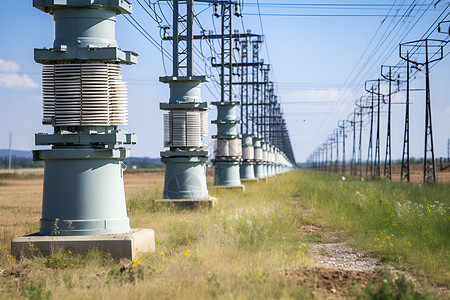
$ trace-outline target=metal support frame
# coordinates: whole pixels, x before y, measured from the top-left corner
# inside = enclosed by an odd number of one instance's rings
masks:
[[[407,182],[410,182],[410,143],[409,145],[410,139],[410,135],[409,133],[410,127],[409,123],[410,113],[410,70],[409,51],[406,55],[406,61],[407,65],[406,70],[406,91],[405,114],[405,121],[404,132],[403,147],[402,156],[401,175],[400,180],[402,181],[407,180]]]
[[[346,120],[340,120],[338,126],[339,127],[342,133],[342,165],[341,163],[342,170],[342,174],[346,175],[346,163],[345,159],[346,155]]]
[[[388,114],[387,127],[386,148],[385,152],[384,171],[384,176],[390,180],[392,180],[392,172],[391,139],[391,117],[392,95],[392,82],[396,80],[392,76],[392,72],[393,66],[381,66],[381,76],[388,81],[389,88],[388,89]],[[384,68],[388,68],[388,74],[384,74]]]
[[[193,0],[180,1],[173,0],[173,75],[159,78],[161,82],[168,83],[170,88],[170,96],[169,103],[160,103],[160,109],[168,111],[169,115],[174,112],[184,111],[187,117],[187,113],[203,114],[209,108],[208,104],[201,101],[201,83],[206,81],[206,76],[194,76],[193,71],[193,27],[194,11]],[[168,141],[169,150],[161,152],[161,160],[166,166],[163,198],[174,203],[181,203],[181,200],[192,203],[204,201],[210,199],[206,184],[206,163],[209,154],[200,144],[194,147],[190,145],[180,146]],[[174,132],[182,132],[193,124],[178,123],[166,129],[171,136]],[[181,12],[181,3],[185,8],[185,13]],[[186,118],[186,122],[191,122]]]
[[[434,151],[431,103],[430,80],[429,64],[441,60],[444,56],[443,46],[448,42],[434,39],[423,39],[400,44],[399,50],[399,54],[401,58],[417,65],[425,67],[425,86],[426,84],[425,93],[425,126],[424,149],[424,157],[423,180],[424,183],[429,182],[437,182],[436,173],[436,169]],[[415,60],[412,59],[409,49],[419,49],[425,46],[425,57],[422,57],[421,61],[419,57]],[[437,50],[430,56],[429,50],[433,49]],[[405,55],[404,50],[406,50],[407,57],[403,56]],[[432,157],[428,157],[429,154]]]

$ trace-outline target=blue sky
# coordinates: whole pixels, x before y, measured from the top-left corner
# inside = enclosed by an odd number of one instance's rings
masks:
[[[381,64],[397,64],[400,60],[398,53],[398,42],[420,39],[439,15],[445,10],[444,16],[450,11],[447,0],[425,10],[432,0],[415,1],[419,6],[413,10],[414,14],[398,23],[400,18],[392,16],[398,13],[402,15],[413,1],[401,0],[370,1],[334,0],[325,1],[259,0],[263,27],[268,51],[263,47],[261,57],[272,64],[272,78],[277,84],[277,88],[288,124],[295,156],[298,162],[304,161],[326,138],[337,126],[338,120],[345,119],[353,109],[354,101],[364,94],[364,80],[379,78]],[[41,125],[41,66],[33,61],[33,48],[51,47],[54,39],[54,23],[52,17],[32,7],[31,1],[19,0],[9,3],[0,13],[0,124],[0,148],[8,148],[9,132],[13,133],[13,149],[34,150],[34,132],[51,132],[51,127]],[[138,65],[123,66],[124,80],[128,82],[129,102],[129,125],[123,128],[138,134],[139,143],[131,148],[133,156],[158,157],[162,147],[162,114],[158,103],[168,101],[168,86],[158,82],[158,78],[165,75],[160,51],[146,40],[122,15],[117,18],[117,32],[116,39],[121,49],[134,51],[139,54]],[[450,136],[449,123],[450,119],[449,84],[450,59],[447,57],[431,69],[431,88],[435,150],[437,157],[447,156],[447,140]],[[411,114],[411,156],[423,157],[425,94],[416,91],[412,97]],[[396,103],[393,107],[392,158],[400,158],[403,136],[404,106]],[[260,21],[257,15],[257,0],[244,1],[243,9],[245,29],[250,29],[255,33],[261,33]],[[160,31],[157,25],[134,0],[134,18],[155,38],[160,43]],[[195,7],[196,12],[202,11],[198,17],[205,29],[220,29],[219,19],[213,21],[211,8],[199,3]],[[219,95],[212,83],[208,83],[210,91],[203,87],[203,99],[208,102],[218,100]],[[381,152],[384,159],[386,114],[383,114],[381,124]],[[341,4],[363,4],[387,4],[385,6],[355,9]],[[338,5],[331,8],[301,5],[309,3],[333,3]],[[413,83],[413,88],[421,88],[424,84],[423,75],[419,75]],[[170,12],[166,4],[161,4],[162,10],[170,21]],[[364,130],[363,149],[367,151],[367,125]],[[234,23],[242,33],[242,21],[234,17]],[[398,102],[404,101],[404,93],[398,93],[394,99]],[[448,39],[447,35],[433,33],[430,37]],[[347,141],[347,158],[351,153],[351,137]],[[382,36],[391,30],[392,34],[382,44]],[[367,16],[310,16],[319,15],[371,15]],[[166,70],[171,70],[170,61],[165,59]],[[210,120],[214,119],[215,112],[213,108],[210,112]],[[164,42],[164,46],[170,53],[170,45]],[[210,126],[210,135],[215,133],[214,127]],[[280,7],[279,3],[296,5]],[[392,4],[404,4],[391,9]],[[196,57],[199,66],[205,64]],[[367,61],[366,69],[361,67]]]

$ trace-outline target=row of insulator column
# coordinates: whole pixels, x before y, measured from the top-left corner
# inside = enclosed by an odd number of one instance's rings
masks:
[[[240,166],[241,180],[252,180],[275,176],[290,170],[294,167],[293,166],[279,149],[270,143],[267,142],[259,136],[251,135],[243,135],[242,140],[242,158]]]

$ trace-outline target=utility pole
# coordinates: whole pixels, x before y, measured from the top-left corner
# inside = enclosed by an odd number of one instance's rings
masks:
[[[335,135],[330,135],[329,137],[330,153],[330,172],[328,173],[333,173],[334,168],[333,163],[334,165],[333,156],[333,146],[335,141],[334,136]]]
[[[374,111],[374,98],[373,85],[369,91],[371,95],[371,103],[369,107],[370,109],[370,130],[369,139],[368,156],[366,170],[366,176],[368,176],[369,170],[370,168],[370,175],[373,176],[373,131]]]
[[[336,158],[335,169],[335,173],[338,173],[339,167],[339,129],[336,129],[335,132],[336,151]]]
[[[338,125],[341,130],[342,134],[342,166],[342,174],[345,175],[346,173],[346,164],[345,160],[346,152],[345,154],[346,148],[345,150],[346,142],[345,144],[346,138],[346,120],[342,120],[338,122],[341,123]]]
[[[383,78],[387,80],[389,84],[388,95],[388,114],[387,129],[386,148],[385,155],[384,172],[384,176],[390,180],[392,180],[392,168],[391,145],[391,116],[392,94],[392,82],[396,80],[392,78],[392,69],[395,67],[389,66],[381,66],[381,74]],[[383,72],[386,67],[389,70],[387,75]]]
[[[12,150],[12,132],[10,132],[9,141],[9,151],[8,168],[8,173],[12,172],[11,171],[11,166]]]
[[[380,127],[381,107],[381,101],[380,84],[381,80],[379,79],[376,81],[378,82],[377,95],[377,131],[376,136],[375,157],[375,176],[380,177],[380,156],[381,158],[380,151]]]
[[[444,58],[443,49],[444,45],[446,45],[446,41],[431,39],[424,39],[400,44],[400,57],[405,60],[408,60],[417,65],[425,66],[425,101],[425,130],[424,155],[423,182],[436,182],[436,170],[434,152],[432,121],[431,100],[429,64],[440,60]],[[413,47],[414,49],[425,47],[425,56],[421,61],[419,56],[416,60],[412,60],[409,56],[404,58],[404,51],[407,51]],[[430,57],[429,49],[433,49],[435,50]],[[432,157],[428,157],[429,154]]]
[[[409,50],[406,55],[406,92],[405,115],[404,138],[403,146],[402,159],[401,172],[401,176],[400,180],[402,181],[407,180],[407,182],[410,182],[410,150],[409,152],[410,146],[409,144],[410,136],[409,132],[410,128],[409,121],[410,111],[409,113],[410,105],[410,69]]]
[[[351,121],[352,128],[353,134],[352,152],[351,167],[351,173],[350,171],[351,176],[356,176],[356,114],[357,116],[356,108],[353,113],[353,121]]]
[[[360,98],[359,107],[360,108],[359,111],[360,120],[359,122],[360,126],[359,137],[358,153],[359,171],[359,175],[361,179],[362,177],[362,138],[363,120],[363,113],[362,98]]]

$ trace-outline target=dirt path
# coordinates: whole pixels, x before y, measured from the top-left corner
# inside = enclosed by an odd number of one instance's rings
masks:
[[[382,278],[382,272],[376,267],[380,265],[379,260],[368,253],[360,251],[356,251],[344,243],[339,241],[343,239],[340,233],[330,232],[320,226],[314,225],[304,225],[301,230],[305,238],[319,239],[323,239],[323,242],[308,242],[308,256],[311,261],[311,267],[288,271],[288,276],[294,276],[299,286],[306,287],[314,291],[315,296],[319,299],[339,299],[354,298],[350,288],[355,284],[363,287],[370,282],[381,282]]]
[[[343,232],[334,232],[320,226],[313,224],[311,225],[303,225],[301,229],[301,234],[308,240],[321,240],[308,243],[308,256],[311,261],[310,267],[287,271],[286,275],[295,278],[299,286],[305,287],[310,289],[314,292],[316,299],[354,299],[355,295],[352,291],[352,286],[357,285],[362,291],[368,283],[376,283],[380,284],[383,279],[383,275],[384,267],[378,257],[372,253],[353,249],[343,241],[349,238]],[[390,267],[388,269],[395,279],[400,273],[404,274],[407,280],[416,282],[416,286],[419,291],[423,291],[423,287],[417,282],[413,274]],[[436,287],[431,289],[431,292],[440,299],[450,299],[450,289]],[[312,213],[308,208],[304,208],[305,213],[305,217],[311,217]]]

